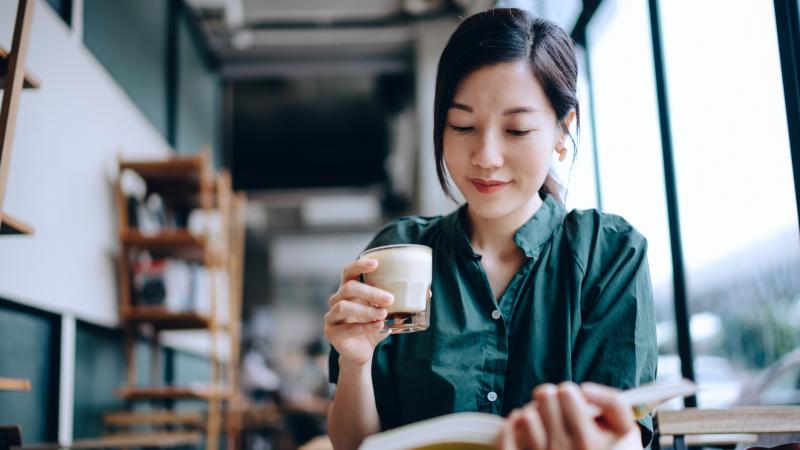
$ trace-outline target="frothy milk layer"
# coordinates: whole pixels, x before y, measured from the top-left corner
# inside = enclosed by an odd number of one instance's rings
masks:
[[[391,247],[369,251],[361,256],[361,259],[369,258],[378,260],[378,267],[374,272],[363,275],[366,283],[392,293],[394,297],[394,302],[388,309],[389,313],[413,313],[424,311],[427,305],[427,292],[431,283],[432,271],[432,254],[431,249],[423,246],[393,246]]]

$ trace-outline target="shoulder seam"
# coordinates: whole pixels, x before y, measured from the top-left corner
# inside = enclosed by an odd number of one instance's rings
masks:
[[[586,269],[583,264],[579,259],[573,246],[570,239],[567,239],[567,245],[569,249],[570,256],[571,256],[574,262],[579,269],[581,273],[581,278],[585,277]],[[562,224],[565,228],[565,232],[569,237],[569,228],[567,218],[569,214],[563,218]]]

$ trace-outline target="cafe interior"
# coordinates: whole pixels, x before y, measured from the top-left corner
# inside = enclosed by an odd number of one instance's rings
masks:
[[[0,450],[15,448],[331,449],[325,420],[335,387],[328,379],[328,344],[322,322],[345,265],[355,259],[386,222],[407,215],[437,216],[453,212],[463,199],[446,197],[439,186],[434,157],[433,106],[438,58],[451,33],[466,16],[495,7],[521,7],[558,24],[573,38],[577,54],[581,128],[566,160],[552,165],[566,189],[565,209],[595,209],[623,216],[646,237],[656,319],[659,379],[686,378],[700,386],[697,394],[663,403],[654,412],[658,425],[652,448],[743,448],[800,441],[800,2],[793,0],[0,0],[0,338]]]

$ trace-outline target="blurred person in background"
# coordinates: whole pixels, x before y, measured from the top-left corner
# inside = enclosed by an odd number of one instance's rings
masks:
[[[275,365],[268,360],[270,344],[266,339],[260,338],[250,338],[245,344],[245,351],[242,360],[242,369],[241,373],[242,381],[242,387],[250,398],[257,402],[273,402],[278,401],[278,393],[281,386],[281,379],[279,374],[272,367]]]
[[[305,346],[298,372],[286,377],[282,391],[281,390],[286,424],[295,442],[300,446],[311,439],[326,433],[326,423],[325,419],[330,403],[332,392],[332,387],[328,380],[327,359],[329,354],[321,338],[311,342]]]

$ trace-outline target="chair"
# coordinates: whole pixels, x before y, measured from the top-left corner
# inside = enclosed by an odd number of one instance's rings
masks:
[[[674,450],[685,450],[688,445],[719,445],[754,444],[762,434],[800,433],[800,406],[749,406],[747,407],[734,407],[726,409],[706,409],[688,408],[672,411],[658,411],[656,415],[653,448],[657,450],[661,448],[662,440],[668,441],[669,436],[673,438]]]

